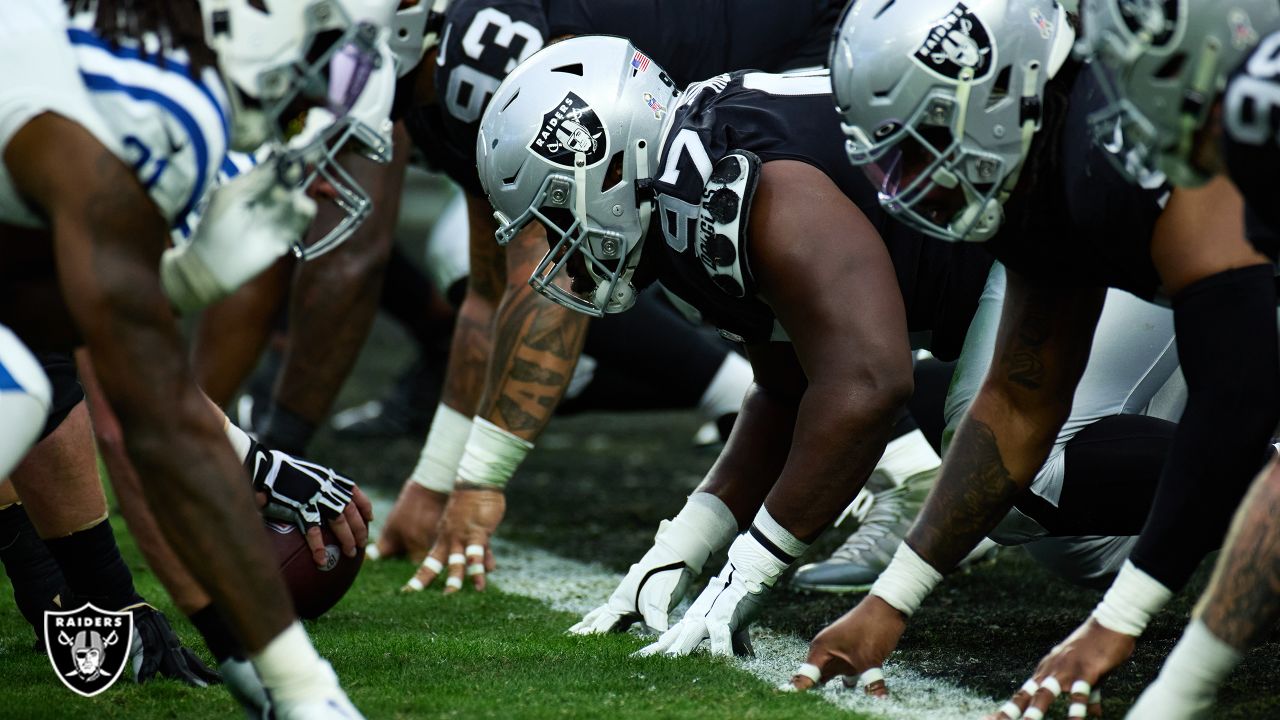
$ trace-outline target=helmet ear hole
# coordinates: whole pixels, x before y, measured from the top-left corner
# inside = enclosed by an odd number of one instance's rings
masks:
[[[1187,55],[1184,53],[1176,53],[1154,73],[1155,78],[1163,80],[1170,80],[1175,79],[1180,76],[1187,60]]]
[[[1008,99],[1011,82],[1012,65],[1006,65],[1001,70],[996,77],[986,106],[989,109]]]
[[[624,152],[620,150],[613,155],[610,161],[602,181],[601,192],[606,192],[620,185],[623,181],[623,172]]]

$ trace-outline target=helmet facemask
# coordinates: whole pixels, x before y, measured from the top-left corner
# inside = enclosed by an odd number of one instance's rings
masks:
[[[883,207],[905,223],[933,236],[952,241],[984,241],[996,233],[1003,218],[1000,202],[1002,181],[1010,172],[1001,156],[981,152],[962,143],[967,93],[960,92],[953,97],[934,91],[905,124],[891,122],[881,125],[870,139],[860,128],[846,125],[846,149],[851,163],[860,166],[877,189]]]
[[[530,284],[538,293],[563,306],[596,317],[625,311],[635,303],[636,291],[632,279],[639,264],[652,212],[653,199],[643,198],[639,183],[649,180],[649,140],[641,138],[635,141],[630,152],[616,156],[609,164],[620,166],[605,175],[605,187],[593,189],[587,175],[587,155],[582,152],[575,153],[573,175],[554,173],[548,175],[525,212],[512,221],[495,211],[500,226],[497,233],[498,243],[505,246],[530,222],[537,221],[546,229],[549,250],[530,277]],[[616,218],[635,211],[640,230],[636,239],[592,221],[588,208],[589,193],[598,193]],[[633,171],[628,171],[626,156],[631,156]]]

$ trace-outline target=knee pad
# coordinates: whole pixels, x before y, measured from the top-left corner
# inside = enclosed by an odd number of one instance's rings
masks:
[[[52,400],[51,385],[36,358],[7,327],[0,326],[0,477],[6,477],[23,458],[33,443],[40,437]]]

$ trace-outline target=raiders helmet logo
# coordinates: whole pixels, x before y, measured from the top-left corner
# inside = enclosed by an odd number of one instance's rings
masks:
[[[70,611],[46,611],[44,615],[44,636],[47,654],[59,679],[71,690],[86,697],[92,697],[106,690],[116,682],[122,674],[130,653],[133,636],[133,615],[127,611],[117,612],[105,611],[87,603],[81,608]]]
[[[964,3],[958,3],[953,10],[932,25],[924,41],[914,54],[914,58],[927,69],[948,79],[956,80],[965,68],[972,69],[975,80],[984,78],[993,68],[995,49],[985,25]]]
[[[1178,27],[1182,0],[1119,0],[1118,7],[1125,25],[1134,35],[1145,34],[1151,38],[1152,46],[1158,48],[1169,44],[1173,39]]]
[[[540,128],[528,147],[532,152],[552,163],[572,169],[576,154],[585,153],[587,167],[594,166],[607,156],[608,137],[602,122],[588,104],[573,92],[569,92],[555,107],[545,114]]]

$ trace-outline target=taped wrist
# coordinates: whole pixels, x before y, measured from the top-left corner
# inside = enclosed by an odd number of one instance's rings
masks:
[[[410,477],[412,481],[429,490],[446,494],[451,493],[472,426],[471,418],[440,402],[433,418],[428,435],[417,464]]]
[[[762,543],[757,534],[749,532],[738,536],[729,549],[727,564],[720,574],[727,584],[731,579],[741,582],[750,593],[758,594],[774,585],[790,563],[778,558],[773,549]]]
[[[1181,694],[1196,699],[1214,699],[1220,685],[1242,659],[1242,653],[1216,637],[1201,620],[1194,620],[1187,628],[1178,643],[1168,657],[1156,681]]]
[[[1106,628],[1115,632],[1137,637],[1144,631],[1152,616],[1164,606],[1172,596],[1172,592],[1158,581],[1134,565],[1132,561],[1126,561],[1110,588],[1092,614],[1093,619]]]
[[[883,571],[870,590],[870,594],[878,597],[908,617],[912,615],[942,579],[943,575],[917,555],[906,542],[902,542],[887,568]]]
[[[480,417],[475,417],[458,468],[457,478],[464,483],[500,490],[504,488],[534,444],[511,433]]]
[[[661,546],[678,557],[695,573],[700,573],[710,555],[729,545],[737,534],[736,522],[729,508],[717,496],[704,492],[696,492],[690,496],[684,508],[671,520],[662,522],[654,539],[656,546]]]
[[[747,533],[781,562],[788,566],[800,557],[808,548],[810,543],[802,542],[773,518],[766,507],[762,505]]]
[[[240,460],[242,464],[247,463],[254,443],[251,437],[224,415],[224,432],[228,438],[238,459]]]

